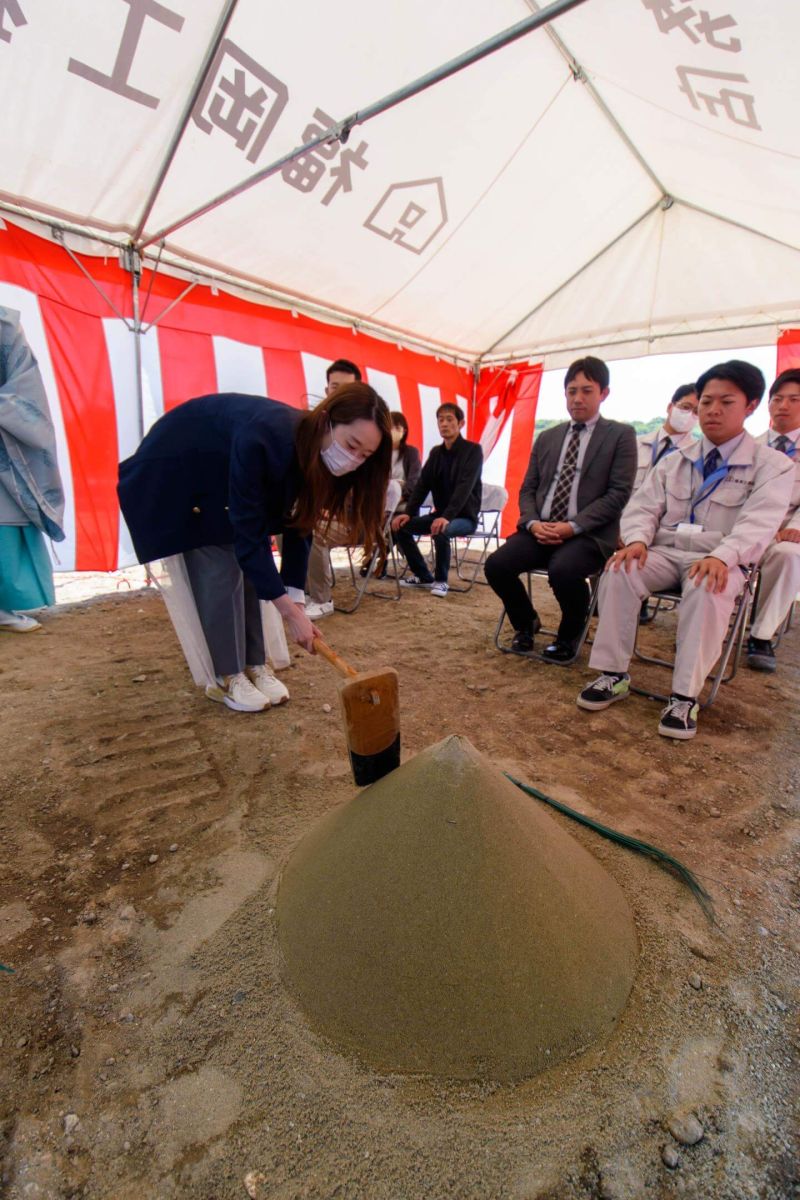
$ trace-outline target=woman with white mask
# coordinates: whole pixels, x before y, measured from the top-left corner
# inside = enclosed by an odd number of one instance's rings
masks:
[[[311,653],[318,631],[304,611],[304,589],[311,533],[318,523],[347,517],[358,525],[370,547],[381,540],[384,496],[391,466],[391,424],[387,405],[369,385],[358,382],[340,387],[312,411],[303,411],[264,397],[235,394],[202,396],[173,408],[155,423],[133,456],[120,464],[118,495],[140,563],[166,560],[169,583],[164,595],[196,682],[206,684],[206,695],[237,711],[254,712],[288,699],[288,692],[266,664],[263,601],[271,601],[295,641]],[[273,559],[271,541],[282,535],[281,569]]]
[[[697,422],[698,398],[695,383],[678,386],[668,405],[666,419],[659,429],[637,436],[638,453],[637,470],[634,485],[634,493],[643,483],[651,469],[667,455],[690,444],[694,438],[693,431]],[[653,615],[649,606],[649,599],[642,601],[639,620],[641,625],[649,623]]]
[[[694,383],[679,386],[668,405],[665,421],[658,429],[638,436],[637,440],[638,450],[637,472],[634,485],[634,492],[639,488],[654,465],[668,454],[693,442],[693,431],[697,422],[698,399]]]

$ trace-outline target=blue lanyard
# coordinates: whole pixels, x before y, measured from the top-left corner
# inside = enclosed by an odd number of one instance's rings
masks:
[[[795,443],[790,442],[788,447],[782,452],[787,456],[793,459],[796,457],[797,451],[797,447]],[[776,450],[777,448],[774,444],[769,447]]]
[[[660,448],[663,438],[657,438],[651,449],[651,468],[655,465],[657,459],[660,461],[668,456],[668,454],[678,449],[674,442],[671,442],[668,448],[661,454]]]
[[[727,463],[723,462],[707,479],[703,480],[692,498],[690,514],[690,523],[695,524],[695,509],[712,494],[729,473],[729,467]],[[702,476],[704,461],[703,455],[693,463],[694,468],[699,470]]]

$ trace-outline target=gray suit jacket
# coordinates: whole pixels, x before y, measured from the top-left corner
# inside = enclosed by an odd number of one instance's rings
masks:
[[[607,557],[615,550],[619,536],[620,516],[632,492],[637,462],[637,443],[633,426],[601,417],[594,429],[584,456],[578,485],[578,512],[574,518],[585,534],[591,537]],[[561,448],[570,428],[570,422],[565,422],[544,432],[535,440],[519,499],[520,517],[518,528],[524,530],[531,521],[542,519],[541,511],[558,464]]]

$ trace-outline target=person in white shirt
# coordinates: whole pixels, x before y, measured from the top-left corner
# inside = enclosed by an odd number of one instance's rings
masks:
[[[649,471],[668,454],[692,444],[694,437],[693,431],[696,425],[698,402],[695,383],[688,383],[677,388],[668,405],[666,418],[659,429],[637,436],[637,471],[634,483],[634,492],[643,484]]]
[[[609,560],[599,590],[600,617],[589,664],[603,673],[576,698],[579,708],[602,710],[629,695],[630,679],[627,670],[633,651],[641,601],[654,591],[681,585],[676,652],[670,701],[660,715],[659,734],[685,740],[696,735],[699,692],[720,652],[733,607],[745,580],[740,568],[758,562],[780,526],[790,502],[795,473],[791,459],[758,442],[744,430],[745,419],[756,409],[766,387],[762,373],[750,363],[734,360],[713,367],[698,379],[700,440],[661,459],[623,512],[621,530],[623,545]]]
[[[756,610],[747,647],[747,665],[752,669],[771,672],[777,668],[772,640],[800,589],[800,369],[789,369],[780,374],[770,388],[769,397],[770,429],[756,440],[788,456],[793,461],[795,476],[790,505],[780,528],[761,561],[761,571]]]

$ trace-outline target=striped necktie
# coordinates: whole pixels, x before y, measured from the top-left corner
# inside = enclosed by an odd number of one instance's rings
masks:
[[[550,508],[550,515],[549,520],[553,522],[566,520],[568,514],[570,493],[576,471],[580,441],[580,434],[587,426],[582,422],[577,422],[572,425],[572,432]]]
[[[773,448],[783,453],[787,453],[791,444],[791,440],[785,435],[779,435],[776,439]]]

